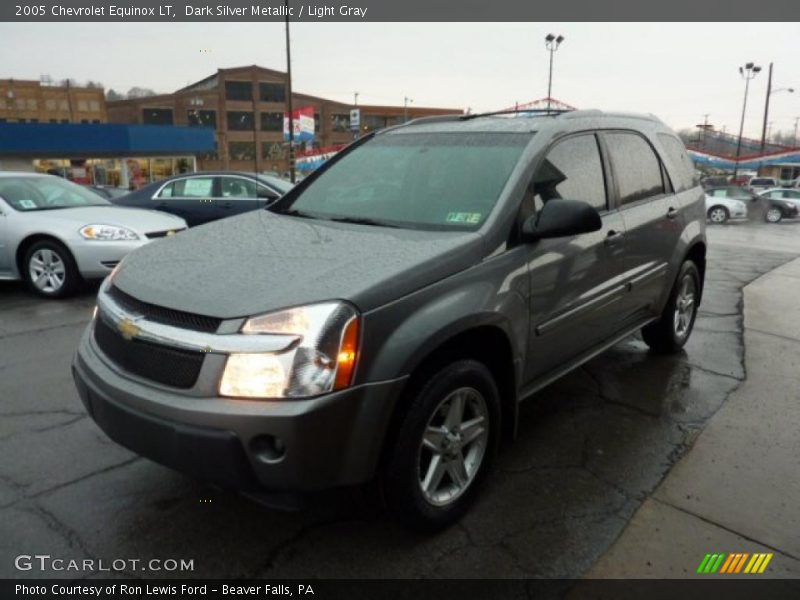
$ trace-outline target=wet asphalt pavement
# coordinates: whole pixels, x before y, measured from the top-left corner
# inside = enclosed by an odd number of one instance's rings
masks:
[[[13,560],[18,554],[44,554],[69,559],[194,559],[194,573],[128,572],[134,576],[269,577],[576,577],[586,572],[620,534],[631,516],[688,448],[707,422],[746,375],[743,364],[741,286],[800,254],[800,222],[773,226],[753,222],[712,229],[705,294],[693,335],[683,354],[673,357],[652,356],[639,339],[629,339],[522,404],[518,441],[502,451],[484,494],[460,524],[431,538],[405,532],[379,511],[347,498],[332,498],[299,513],[275,512],[231,493],[218,491],[134,455],[108,440],[86,415],[74,389],[69,370],[72,354],[93,307],[93,290],[65,302],[41,301],[16,284],[0,284],[0,577],[49,576],[108,576],[97,571],[44,573],[15,571]],[[779,251],[769,250],[771,238],[778,232],[787,241]]]

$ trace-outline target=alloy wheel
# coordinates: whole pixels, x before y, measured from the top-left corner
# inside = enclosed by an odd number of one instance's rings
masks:
[[[778,223],[781,219],[781,212],[778,208],[772,207],[767,211],[766,216],[766,220],[771,223]]]
[[[696,307],[696,284],[694,279],[690,274],[686,274],[681,281],[680,289],[676,298],[673,322],[675,334],[681,340],[688,336],[693,322],[694,314]]]
[[[725,210],[721,208],[715,208],[710,211],[709,216],[710,220],[714,223],[720,224],[723,223],[727,220],[727,216]]]
[[[29,268],[30,278],[36,288],[41,291],[47,294],[52,294],[56,293],[63,287],[66,277],[66,268],[63,259],[54,251],[48,248],[41,248],[32,255],[29,262]]]
[[[448,394],[437,407],[428,422],[420,443],[418,463],[418,482],[423,496],[428,503],[441,507],[452,503],[463,494],[474,480],[480,468],[487,450],[490,421],[486,401],[479,391],[470,387],[462,387]]]

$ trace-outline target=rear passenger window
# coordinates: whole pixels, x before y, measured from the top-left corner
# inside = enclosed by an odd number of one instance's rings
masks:
[[[672,182],[676,192],[680,192],[691,188],[698,184],[695,174],[695,169],[694,164],[689,157],[684,145],[678,137],[664,133],[659,133],[658,137],[661,142],[668,157],[674,168],[670,173],[674,177]]]
[[[621,204],[627,204],[665,193],[660,162],[649,143],[643,137],[633,133],[607,133],[606,139],[619,191]]]
[[[584,201],[601,211],[607,208],[606,190],[602,164],[596,138],[592,133],[569,138],[557,144],[549,153],[534,177],[534,192],[537,209],[551,199],[567,199]]]

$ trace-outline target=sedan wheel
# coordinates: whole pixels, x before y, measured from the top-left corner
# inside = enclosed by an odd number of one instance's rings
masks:
[[[74,290],[80,279],[74,260],[66,247],[55,241],[45,240],[32,245],[25,254],[23,274],[32,290],[45,297],[58,298],[66,296]]]
[[[767,211],[765,215],[765,220],[770,223],[779,223],[782,219],[782,213],[780,209],[776,207],[770,207]]]
[[[708,212],[708,217],[711,222],[717,224],[721,224],[725,223],[728,219],[728,214],[725,208],[721,207],[712,207]]]

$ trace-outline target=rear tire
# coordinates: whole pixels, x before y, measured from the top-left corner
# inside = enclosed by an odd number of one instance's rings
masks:
[[[33,243],[27,250],[23,258],[22,269],[22,275],[30,288],[39,295],[49,298],[63,298],[72,294],[77,288],[81,280],[77,266],[71,253],[63,244],[54,240],[44,240]]]
[[[721,206],[712,206],[707,212],[707,216],[708,220],[715,224],[724,224],[729,218],[729,212],[725,207]]]
[[[676,353],[682,349],[691,334],[696,317],[701,288],[700,274],[694,262],[687,259],[681,266],[666,305],[659,320],[646,326],[642,330],[642,335],[645,342],[654,352],[663,353]]]
[[[387,460],[382,479],[383,496],[390,510],[398,520],[410,528],[423,531],[436,531],[448,526],[460,518],[474,501],[489,470],[498,446],[500,426],[500,400],[498,388],[490,372],[482,363],[469,359],[455,361],[435,373],[416,389]]]
[[[769,223],[777,223],[781,221],[783,217],[782,211],[776,207],[772,206],[767,209],[765,216],[765,221]]]

